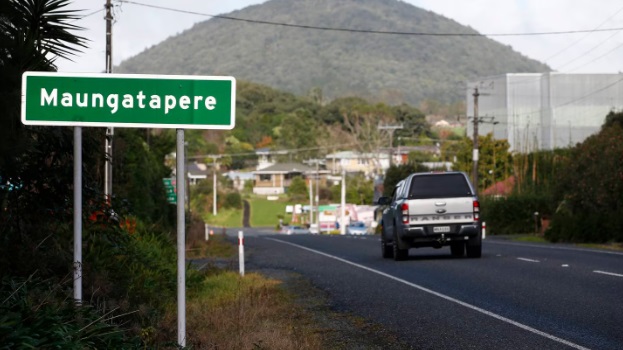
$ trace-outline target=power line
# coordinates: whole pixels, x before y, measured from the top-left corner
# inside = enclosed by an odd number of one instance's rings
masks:
[[[175,12],[214,18],[250,23],[305,29],[319,30],[369,34],[397,35],[410,36],[428,36],[451,37],[499,37],[522,36],[562,35],[567,34],[589,33],[617,31],[623,30],[623,27],[619,28],[607,28],[601,29],[579,30],[540,32],[510,33],[441,33],[419,32],[386,31],[333,27],[328,27],[294,24],[242,18],[220,15],[216,15],[155,5],[148,4],[127,0],[119,0],[120,3],[124,3],[151,8]]]
[[[281,155],[300,152],[309,151],[321,150],[328,149],[332,149],[349,146],[355,145],[358,143],[347,143],[343,144],[340,144],[328,146],[316,147],[299,148],[287,149],[279,149],[267,151],[273,155]],[[221,153],[220,156],[239,157],[244,156],[248,156],[257,155],[257,152],[253,152],[229,153]],[[193,159],[199,159],[211,157],[215,155],[212,154],[208,155],[204,155],[190,156],[186,158]]]
[[[588,32],[588,33],[572,43],[544,60],[544,62],[547,62],[555,57],[559,56],[559,55],[577,44],[581,41],[587,38],[590,34],[595,33],[593,32]],[[597,26],[593,29],[596,30],[600,28],[609,21],[616,16],[622,11],[623,11],[623,7],[620,8],[620,9]]]
[[[623,44],[620,44],[609,51],[579,66],[572,70],[571,71],[571,72],[576,71],[586,66],[587,65],[597,61],[603,58],[604,57],[609,55],[615,51],[623,47]]]
[[[99,13],[105,11],[105,9],[103,8],[89,13],[83,16],[81,16],[70,21],[68,22],[75,22],[91,16]]]
[[[563,65],[559,66],[559,70],[575,62],[581,58],[592,53],[594,50],[603,45],[607,42],[613,37],[620,33],[617,31],[608,36],[607,38],[600,42],[596,45],[587,50],[581,54],[563,64]]]

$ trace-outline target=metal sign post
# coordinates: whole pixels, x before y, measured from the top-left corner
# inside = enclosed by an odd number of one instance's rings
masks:
[[[73,273],[74,300],[77,305],[82,305],[82,170],[82,128],[78,126],[74,128],[74,160],[73,164],[74,170],[74,187],[73,191],[74,207],[73,223],[74,233],[74,250]]]
[[[177,201],[177,291],[178,313],[178,345],[182,347],[186,347],[186,324],[185,275],[185,212],[184,201]],[[177,129],[176,158],[176,173],[177,183],[185,184],[185,177],[184,133],[184,129]],[[179,186],[177,190],[179,198],[185,198],[185,186]]]

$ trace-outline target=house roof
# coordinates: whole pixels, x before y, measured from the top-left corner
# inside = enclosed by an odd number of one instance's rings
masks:
[[[222,175],[226,176],[232,180],[233,180],[237,178],[241,180],[253,180],[253,173],[251,172],[242,172],[234,171],[230,171],[225,173]]]
[[[209,172],[208,168],[207,168],[206,164],[200,163],[191,163],[187,165],[187,170],[186,168],[187,173],[191,176],[206,176]]]
[[[489,187],[482,192],[483,195],[502,195],[506,196],[511,194],[514,188],[515,182],[516,181],[514,176],[511,176],[506,179],[498,182]]]
[[[257,174],[261,174],[272,173],[270,174],[279,173],[294,173],[292,172],[301,173],[315,173],[316,171],[315,167],[311,167],[301,163],[277,163],[261,170],[255,171],[252,173]],[[325,172],[324,170],[320,170],[319,173]]]
[[[271,148],[265,147],[263,148],[259,148],[255,150],[255,152],[257,155],[261,155],[280,154],[287,154],[288,152],[284,150],[272,150]]]
[[[334,153],[325,156],[326,159],[361,159],[382,158],[388,158],[388,154],[384,152],[378,153],[362,153],[354,151],[343,151]]]

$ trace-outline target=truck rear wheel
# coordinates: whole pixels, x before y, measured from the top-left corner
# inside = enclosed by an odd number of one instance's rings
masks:
[[[395,261],[399,261],[406,260],[408,256],[408,249],[401,249],[399,246],[398,240],[398,236],[396,231],[394,228],[393,239],[393,256]]]
[[[470,258],[480,258],[482,253],[482,237],[479,233],[474,237],[470,237],[466,245],[466,249],[467,255]]]
[[[450,247],[452,256],[459,257],[460,257],[464,256],[465,250],[465,243],[463,242],[453,242],[455,243],[451,243]]]
[[[392,246],[387,244],[385,237],[385,233],[381,231],[381,241],[382,257],[385,258],[393,258],[394,256],[394,252]]]

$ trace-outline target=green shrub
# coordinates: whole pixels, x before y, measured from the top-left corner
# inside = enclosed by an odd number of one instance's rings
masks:
[[[118,321],[119,312],[114,311],[104,314],[86,304],[77,308],[66,294],[70,287],[71,279],[66,280],[64,284],[68,285],[59,284],[55,281],[40,281],[36,277],[27,279],[12,278],[4,277],[0,286],[0,342],[3,348],[86,349],[140,349],[141,340],[120,327]]]
[[[612,241],[623,242],[623,219],[620,213],[620,204],[623,197],[623,183],[620,178],[623,171],[623,129],[618,121],[623,120],[623,113],[612,113],[608,115],[606,124],[599,133],[591,136],[582,143],[572,149],[571,154],[556,175],[555,196],[562,202],[554,216],[550,230],[545,234],[550,240],[558,241],[600,243]]]
[[[225,195],[225,200],[224,198],[223,206],[224,208],[241,209],[242,207],[242,199],[240,193],[236,192],[230,192]]]
[[[538,212],[540,217],[546,216],[550,216],[552,212],[552,202],[548,195],[518,195],[517,194],[502,198],[484,197],[480,198],[481,215],[482,221],[486,222],[487,226],[487,233],[497,235],[535,233],[535,220],[534,213]]]
[[[555,242],[561,241],[565,242],[582,243],[594,243],[623,242],[623,219],[619,213],[608,212],[600,213],[579,212],[572,215],[569,211],[559,211],[554,216],[550,227],[545,233],[545,237],[549,240]]]

